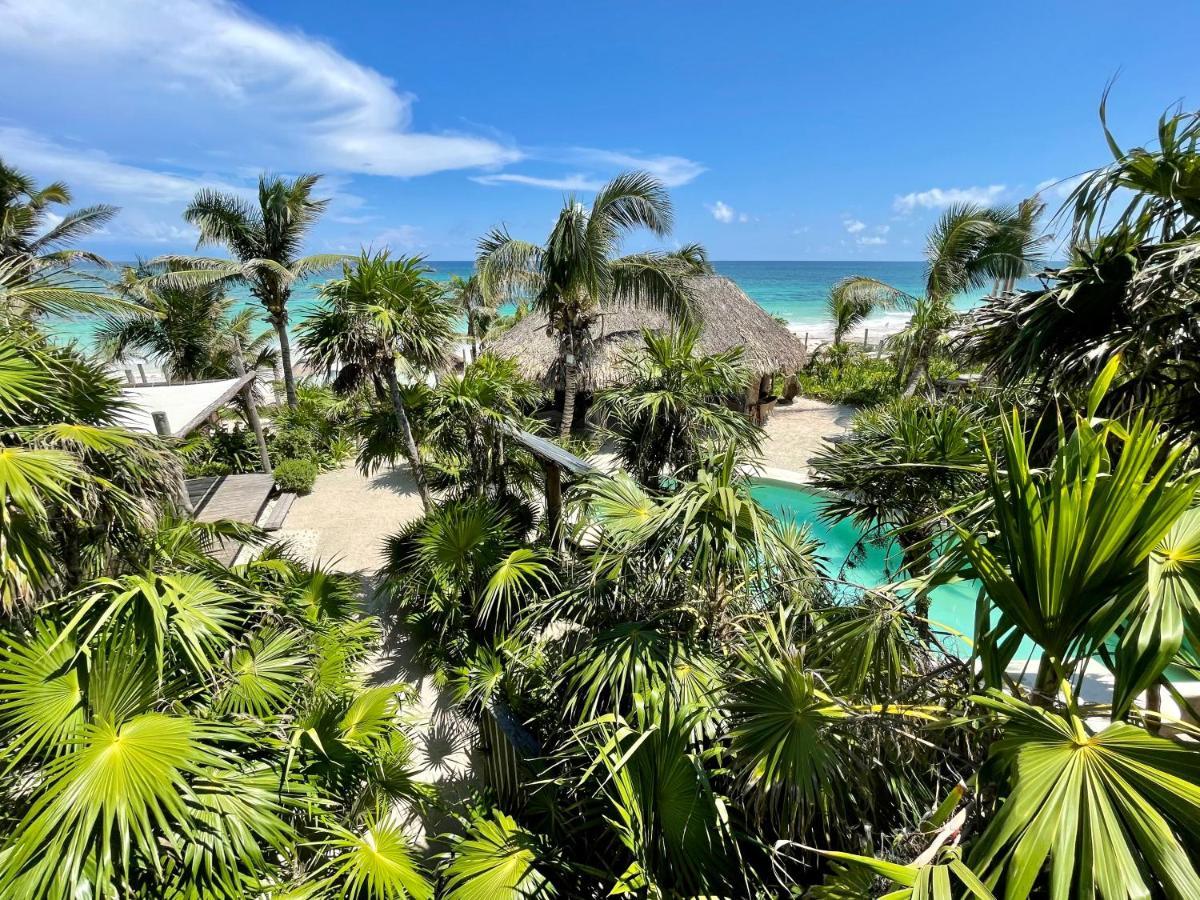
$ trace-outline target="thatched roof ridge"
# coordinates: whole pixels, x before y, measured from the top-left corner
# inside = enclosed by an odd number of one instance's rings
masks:
[[[749,297],[729,278],[713,275],[689,278],[694,297],[694,307],[701,329],[699,350],[706,353],[722,352],[736,346],[743,347],[745,363],[755,376],[799,370],[805,363],[804,344]],[[667,314],[639,308],[602,308],[600,318],[592,328],[596,346],[590,367],[580,373],[580,390],[592,390],[611,384],[619,374],[616,364],[622,350],[640,342],[642,328],[659,331],[670,330],[671,322]],[[557,341],[546,333],[546,317],[538,313],[532,313],[495,339],[487,342],[487,351],[516,359],[524,375],[550,387],[556,382]]]

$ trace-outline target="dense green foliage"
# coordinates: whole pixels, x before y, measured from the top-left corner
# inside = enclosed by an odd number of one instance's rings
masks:
[[[833,403],[867,406],[876,404],[898,395],[895,367],[891,360],[873,356],[857,348],[843,344],[814,354],[806,366],[797,376],[799,392],[805,396]]]
[[[314,461],[307,459],[283,459],[275,464],[273,468],[273,474],[276,484],[280,490],[301,494],[311,493],[320,469]]]
[[[178,518],[179,462],[160,441],[113,424],[122,407],[116,382],[73,352],[51,348],[31,328],[0,343],[0,570],[4,573],[0,655],[0,755],[5,773],[0,895],[16,897],[167,897],[328,896],[429,896],[430,889],[389,815],[394,803],[425,801],[408,768],[410,744],[400,725],[404,685],[368,685],[363,664],[379,642],[379,628],[358,608],[356,581],[293,562],[281,548],[268,548],[242,568],[223,569],[205,554],[220,536],[261,542],[252,528],[225,523],[202,525]]]
[[[751,490],[762,433],[725,405],[746,381],[738,352],[704,356],[691,329],[649,335],[621,361],[627,380],[599,399],[621,470],[567,478],[561,510],[546,496],[547,472],[513,431],[538,431],[542,395],[512,361],[482,352],[458,372],[440,371],[455,318],[464,313],[483,342],[495,296],[524,289],[560,337],[567,401],[595,311],[606,303],[649,303],[686,315],[686,275],[705,268],[702,251],[616,256],[619,239],[634,224],[665,234],[671,207],[654,179],[633,173],[608,184],[589,211],[570,203],[541,249],[495,233],[484,240],[480,275],[443,291],[418,260],[366,254],[345,266],[301,331],[308,360],[334,377],[331,389],[289,383],[288,402],[265,410],[279,485],[301,490],[321,469],[356,452],[362,470],[406,462],[426,505],[388,539],[370,614],[357,580],[296,559],[250,525],[192,523],[182,515],[181,470],[238,470],[255,456],[244,429],[217,427],[182,448],[120,427],[120,387],[95,361],[46,341],[36,324],[44,313],[86,307],[90,293],[53,281],[38,236],[61,192],[0,168],[6,255],[0,264],[0,632],[0,897],[300,900],[766,897],[1109,900],[1200,896],[1200,729],[1163,710],[1176,671],[1200,672],[1200,460],[1188,387],[1196,229],[1197,117],[1164,117],[1157,150],[1113,151],[1116,163],[1087,177],[1072,198],[1077,260],[1043,291],[1012,293],[1040,250],[1037,201],[1010,210],[950,209],[930,236],[925,296],[904,299],[885,286],[854,278],[834,291],[842,326],[880,302],[912,304],[915,318],[880,360],[837,342],[800,373],[802,389],[861,405],[848,432],[811,462],[829,520],[853,519],[866,540],[902,548],[891,585],[859,585],[831,570],[804,526],[766,511]],[[113,310],[138,325],[125,339],[193,372],[230,358],[222,282],[247,279],[279,326],[305,225],[321,210],[309,179],[263,181],[259,209],[205,194],[188,214],[240,262],[196,261],[128,280]],[[445,705],[482,726],[476,792],[440,792],[418,780],[409,728],[411,690],[382,667],[392,640],[429,671]],[[954,357],[952,296],[989,278],[995,293],[964,342],[995,381],[951,398],[926,390]],[[931,592],[952,580],[977,586],[976,616],[963,659],[930,615]],[[436,807],[449,832],[415,848],[410,825]],[[221,539],[245,542],[247,562],[227,568],[208,555]],[[1077,319],[1100,307],[1112,344]],[[1091,697],[1098,665],[1112,673],[1111,696]],[[1046,372],[1032,370],[1032,346],[1050,348]],[[1130,205],[1105,220],[1102,208],[1119,192]]]
[[[1060,392],[1083,393],[1112,354],[1123,354],[1125,373],[1106,398],[1109,410],[1152,409],[1183,434],[1200,432],[1200,396],[1195,389],[1200,377],[1200,337],[1196,328],[1200,299],[1200,112],[1175,112],[1162,117],[1157,130],[1158,147],[1122,149],[1105,124],[1104,131],[1114,162],[1089,174],[1075,189],[1066,207],[1072,222],[1072,251],[1069,265],[1046,274],[1045,288],[990,299],[972,315],[966,348],[1004,383],[1032,382],[1048,406]]]
[[[623,467],[646,486],[656,487],[659,479],[685,476],[703,454],[703,448],[727,447],[756,452],[759,448],[759,435],[748,419],[731,405],[740,401],[751,378],[739,349],[711,356],[698,353],[699,330],[692,326],[667,334],[643,333],[641,346],[621,356],[619,384],[597,394],[597,414],[604,420],[604,436],[612,441]]]

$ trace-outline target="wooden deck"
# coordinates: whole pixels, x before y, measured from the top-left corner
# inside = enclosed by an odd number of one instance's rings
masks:
[[[188,494],[195,512],[195,519],[200,522],[213,522],[221,519],[251,524],[256,524],[267,505],[274,489],[274,478],[270,475],[254,473],[187,479]],[[222,540],[218,546],[214,547],[210,555],[225,565],[231,565],[241,547],[240,543]]]
[[[187,486],[197,521],[208,522],[224,519],[254,524],[266,505],[274,487],[274,481],[271,475],[255,473],[188,479]]]

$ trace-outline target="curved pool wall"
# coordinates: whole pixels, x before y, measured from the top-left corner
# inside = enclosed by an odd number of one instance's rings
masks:
[[[862,532],[849,518],[832,524],[819,515],[824,500],[821,493],[810,487],[766,477],[753,479],[750,493],[772,514],[809,527],[811,536],[822,544],[820,555],[830,576],[863,587],[877,587],[891,582],[899,566],[899,548],[893,542],[886,547],[861,540]],[[969,644],[955,634],[962,634],[969,640],[974,634],[974,621],[978,583],[962,583],[939,587],[930,593],[931,607],[930,617],[937,631],[947,633],[944,644],[964,658],[970,654]]]

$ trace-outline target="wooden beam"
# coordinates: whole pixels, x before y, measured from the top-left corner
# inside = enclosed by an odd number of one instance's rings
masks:
[[[236,380],[201,412],[183,426],[174,430],[174,437],[179,438],[185,437],[206,420],[218,409],[230,400],[246,386],[254,377],[253,373],[247,373]]]
[[[242,397],[246,408],[248,422],[256,437],[263,472],[271,475],[272,469],[261,421],[258,415],[254,390],[254,378],[250,377],[242,389]],[[235,336],[234,343],[233,365],[236,373],[240,378],[245,379],[247,375],[242,356],[242,347],[239,339]]]
[[[542,465],[544,476],[547,533],[553,546],[557,547],[559,543],[559,531],[561,523],[562,495],[561,471],[558,466],[552,462],[543,460]]]

